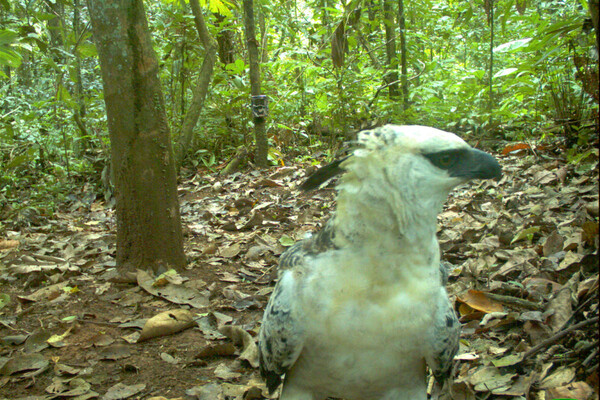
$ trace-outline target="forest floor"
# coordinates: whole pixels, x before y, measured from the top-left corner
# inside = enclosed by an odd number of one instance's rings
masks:
[[[334,185],[306,194],[295,190],[311,167],[299,165],[222,176],[203,172],[181,183],[179,189],[188,269],[154,278],[141,271],[135,276],[119,276],[115,268],[115,214],[85,186],[51,218],[21,214],[4,223],[5,232],[0,231],[0,399],[177,399],[260,399],[268,396],[257,369],[256,339],[262,313],[274,285],[278,256],[295,241],[324,224],[334,207]],[[459,400],[490,399],[598,399],[598,150],[593,147],[575,162],[567,163],[559,144],[532,149],[522,144],[505,148],[499,156],[505,174],[499,182],[485,181],[462,186],[452,193],[439,219],[439,237],[444,259],[450,266],[449,292],[463,326],[460,351],[454,369],[453,398]]]

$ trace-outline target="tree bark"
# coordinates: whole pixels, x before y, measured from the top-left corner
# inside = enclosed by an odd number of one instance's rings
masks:
[[[491,126],[493,121],[493,116],[492,112],[494,105],[493,82],[494,60],[494,54],[493,50],[494,46],[494,0],[487,0],[489,7],[488,21],[490,26],[490,34],[489,53],[490,57],[489,66],[489,99],[488,110],[490,113],[489,122]]]
[[[182,126],[181,132],[176,150],[176,159],[177,167],[179,167],[190,148],[193,136],[193,131],[196,126],[208,92],[216,60],[217,44],[210,34],[208,30],[202,14],[198,0],[190,0],[190,4],[194,18],[197,31],[200,39],[205,48],[206,53],[198,78],[196,86],[193,90],[193,96],[192,101],[186,113]]]
[[[244,14],[244,25],[249,59],[250,71],[251,95],[256,96],[261,94],[261,80],[258,49],[258,46],[255,34],[255,28],[253,4],[253,0],[243,0]],[[267,158],[268,152],[268,145],[265,130],[265,118],[253,116],[256,147],[255,160],[256,164],[260,167],[268,167],[268,162]]]
[[[600,10],[600,2],[597,0],[590,0],[588,4],[590,14],[595,32],[597,53],[600,54],[600,37],[599,26],[600,16],[599,18]]]
[[[392,99],[398,97],[399,92],[397,83],[398,79],[398,74],[397,70],[398,66],[398,61],[396,53],[396,48],[394,26],[394,19],[392,9],[391,0],[384,0],[383,4],[386,47],[387,64],[389,71],[386,75],[386,83],[388,84],[389,96]]]
[[[177,193],[175,169],[169,131],[159,79],[157,58],[153,50],[142,0],[87,0],[96,45],[100,61],[111,146],[112,165],[115,189],[117,229],[117,265],[123,271],[138,269],[151,269],[156,273],[170,268],[181,269],[185,266],[185,259]]]
[[[398,0],[398,18],[400,34],[401,62],[400,60],[401,68],[401,83],[403,102],[403,108],[405,112],[408,108],[408,99],[409,93],[407,75],[407,54],[406,39],[405,22],[404,7],[403,0]]]
[[[89,146],[89,135],[85,123],[86,106],[84,97],[84,93],[81,70],[81,58],[80,53],[77,48],[80,42],[78,39],[72,52],[75,58],[75,73],[76,79],[74,91],[77,105],[73,111],[73,117],[79,130],[79,139],[74,143],[73,150],[75,156],[80,157]],[[73,0],[73,30],[75,38],[80,38],[81,33],[80,20],[80,0]]]

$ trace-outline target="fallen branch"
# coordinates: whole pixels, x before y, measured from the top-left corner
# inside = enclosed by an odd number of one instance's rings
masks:
[[[542,349],[558,341],[568,334],[573,331],[593,324],[599,322],[599,317],[594,317],[594,318],[584,321],[565,329],[560,331],[551,337],[545,340],[527,351],[523,354],[522,359],[524,360],[536,353]]]
[[[542,310],[543,306],[540,304],[526,300],[516,297],[496,294],[492,293],[486,293],[486,296],[491,299],[503,303],[518,306],[524,308],[535,310]]]

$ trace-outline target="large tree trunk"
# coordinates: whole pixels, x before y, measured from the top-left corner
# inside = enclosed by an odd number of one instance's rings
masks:
[[[158,63],[152,47],[142,0],[88,0],[88,6],[100,61],[111,144],[111,151],[116,200],[117,236],[117,265],[123,270],[146,269],[150,268],[156,272],[169,268],[182,269],[185,265],[185,260],[177,194],[175,168],[169,132],[158,75]]]
[[[212,76],[214,66],[216,59],[217,44],[210,34],[206,26],[200,7],[198,0],[190,0],[190,4],[194,18],[199,37],[205,48],[206,54],[198,78],[196,86],[193,90],[193,96],[192,101],[183,121],[182,128],[176,150],[176,157],[177,165],[179,167],[190,147],[193,136],[193,131],[198,121],[199,116],[202,110]]]
[[[253,0],[243,0],[244,14],[244,23],[249,59],[250,70],[251,96],[257,96],[261,94],[261,80],[257,40],[255,34],[255,28],[253,4]],[[265,130],[265,118],[253,116],[256,147],[255,162],[260,167],[267,167],[267,163],[268,145]]]

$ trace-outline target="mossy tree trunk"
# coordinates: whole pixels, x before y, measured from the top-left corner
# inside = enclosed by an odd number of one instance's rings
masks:
[[[384,21],[386,44],[386,56],[388,72],[385,76],[389,92],[389,98],[393,99],[397,98],[399,94],[398,83],[398,60],[396,52],[396,42],[394,18],[393,9],[391,0],[383,0]]]
[[[175,166],[158,73],[157,59],[153,50],[142,0],[87,0],[95,42],[99,54],[110,138],[116,202],[117,238],[117,265],[123,271],[139,269],[151,269],[155,272],[170,268],[180,269],[184,267],[185,261],[176,183]]]
[[[256,96],[261,94],[261,77],[259,61],[258,46],[255,33],[255,25],[253,4],[253,0],[243,0],[244,16],[244,25],[249,58],[251,91],[251,95]],[[254,125],[254,130],[256,146],[255,161],[259,167],[268,167],[268,162],[267,158],[268,152],[268,143],[266,138],[265,125],[265,117],[253,117]]]
[[[197,31],[200,39],[206,51],[205,57],[201,67],[196,86],[193,90],[193,96],[191,104],[186,113],[182,126],[181,132],[176,150],[176,156],[177,166],[180,166],[191,146],[193,137],[194,129],[197,124],[201,112],[208,92],[216,59],[217,43],[210,34],[205,23],[198,0],[189,0],[192,11]]]

